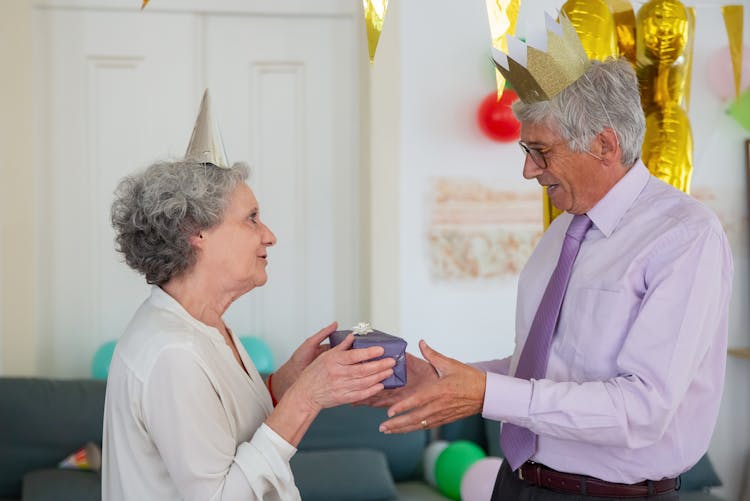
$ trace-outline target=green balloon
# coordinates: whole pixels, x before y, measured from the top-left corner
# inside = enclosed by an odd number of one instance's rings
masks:
[[[100,346],[95,353],[92,360],[91,373],[92,378],[97,379],[107,379],[109,366],[116,346],[116,341],[112,340],[105,343]]]
[[[460,500],[460,491],[461,479],[470,466],[487,455],[480,446],[472,442],[464,440],[459,440],[452,443],[442,451],[437,460],[435,466],[435,476],[438,488],[442,494],[454,500]]]
[[[736,121],[748,131],[750,131],[750,90],[747,90],[739,96],[729,107],[728,112]]]
[[[275,366],[272,353],[266,342],[261,338],[253,336],[242,336],[239,339],[245,349],[250,357],[259,373],[264,374],[269,374],[275,371]]]

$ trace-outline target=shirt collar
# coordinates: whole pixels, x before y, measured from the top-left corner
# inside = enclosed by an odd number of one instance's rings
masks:
[[[624,215],[633,204],[646,185],[651,176],[643,162],[639,159],[628,171],[587,214],[597,228],[607,237],[611,235]]]
[[[212,341],[217,342],[224,342],[224,338],[217,329],[201,322],[188,313],[180,303],[160,287],[153,285],[149,302],[157,308],[171,312],[192,325],[198,330],[207,334]]]

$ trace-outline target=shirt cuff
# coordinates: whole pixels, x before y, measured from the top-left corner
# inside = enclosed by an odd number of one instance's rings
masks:
[[[482,416],[488,419],[499,421],[507,421],[524,426],[529,420],[529,411],[532,393],[532,383],[527,380],[494,373],[487,373],[486,385]]]
[[[295,453],[296,453],[297,449],[286,441],[264,422],[256,433],[251,442],[262,450],[266,450],[268,445],[269,446],[276,450],[281,458],[288,462]]]
[[[289,462],[297,449],[282,438],[264,423],[258,429],[250,441],[239,444],[235,458],[235,462],[243,472],[247,480],[251,485],[257,482],[257,478],[276,479],[278,480],[269,480],[273,485],[295,484]]]

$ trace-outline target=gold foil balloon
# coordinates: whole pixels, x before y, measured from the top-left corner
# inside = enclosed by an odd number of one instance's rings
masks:
[[[373,63],[380,35],[382,31],[384,20],[388,5],[388,0],[363,0],[363,4],[368,44],[370,63]]]
[[[642,106],[646,115],[657,109],[675,104],[686,107],[688,103],[689,79],[689,68],[687,64],[682,64],[663,67],[657,64],[653,64],[645,66],[636,67],[641,93]]]
[[[619,54],[627,59],[631,64],[635,64],[636,56],[636,38],[635,15],[633,8],[629,0],[605,0],[612,13],[615,25],[615,29]]]
[[[689,192],[692,169],[692,159],[693,143],[691,131],[687,114],[680,106],[673,105],[663,109],[658,109],[649,114],[646,119],[646,134],[642,150],[642,159],[653,175],[687,193]]]
[[[603,60],[609,57],[617,57],[619,53],[614,18],[610,6],[603,0],[567,0],[561,9],[561,15],[566,15],[575,30],[589,59]],[[553,205],[545,188],[543,195],[543,221],[545,230],[553,220],[563,212]]]
[[[597,60],[603,60],[609,57],[616,57],[618,53],[617,40],[613,15],[608,5],[602,0],[567,0],[561,9],[568,17],[574,27],[589,58]]]
[[[692,77],[694,44],[695,22],[696,16],[695,7],[688,7],[689,30],[688,33],[689,39],[685,54],[685,78],[684,76],[685,84],[683,90],[683,95],[682,104],[686,111],[689,111]]]
[[[688,43],[689,32],[688,13],[684,5],[678,0],[651,0],[642,6],[638,13],[637,20],[637,59],[639,64],[647,64],[643,59],[663,65],[672,65],[683,53]]]
[[[554,219],[558,216],[564,212],[557,208],[552,204],[547,191],[546,186],[543,190],[543,221],[544,229],[546,230]]]
[[[693,144],[689,121],[685,110],[688,104],[690,87],[689,80],[692,63],[694,17],[679,0],[651,0],[642,6],[637,15],[636,70],[641,90],[642,105],[646,116],[646,132],[642,152],[642,159],[653,175],[684,191],[689,191],[692,168],[692,154]]]

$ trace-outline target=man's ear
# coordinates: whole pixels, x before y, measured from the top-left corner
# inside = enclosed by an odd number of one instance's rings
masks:
[[[605,159],[610,160],[618,160],[621,154],[620,149],[619,140],[614,130],[610,128],[606,128],[596,136],[601,150],[600,156]]]

